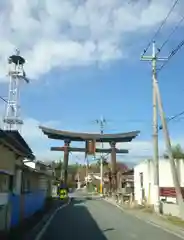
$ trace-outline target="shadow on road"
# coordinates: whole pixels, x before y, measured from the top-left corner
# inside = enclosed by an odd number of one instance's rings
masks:
[[[108,229],[104,229],[103,231],[99,228],[97,224],[84,204],[83,204],[86,200],[84,199],[80,200],[76,199],[73,199],[70,204],[65,208],[58,212],[52,221],[47,230],[42,238],[42,239],[46,240],[50,239],[59,240],[74,240],[72,239],[79,240],[107,240],[103,232],[115,230],[110,228]]]
[[[71,204],[74,205],[86,202],[88,200],[93,200],[92,197],[84,197],[79,199],[77,198],[71,198],[70,201]]]
[[[85,198],[80,199],[72,198],[70,200],[70,205],[75,205],[80,204],[86,202],[87,199]]]
[[[114,231],[116,229],[112,228],[108,228],[104,230],[103,231],[103,232]]]

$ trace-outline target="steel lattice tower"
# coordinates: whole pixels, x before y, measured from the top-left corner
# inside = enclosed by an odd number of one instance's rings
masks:
[[[24,69],[25,60],[24,58],[20,56],[20,52],[16,49],[16,53],[8,58],[9,70],[8,74],[9,80],[9,86],[8,99],[7,103],[5,116],[4,121],[4,129],[7,130],[20,130],[23,123],[23,121],[20,116],[20,102],[19,104],[20,96],[20,84],[22,80],[28,83],[29,83],[29,81],[26,77],[26,75]]]

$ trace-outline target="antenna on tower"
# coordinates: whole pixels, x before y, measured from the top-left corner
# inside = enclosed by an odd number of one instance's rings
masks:
[[[24,70],[25,59],[21,56],[20,55],[20,50],[16,48],[14,56],[13,54],[8,58],[9,70],[8,74],[9,78],[9,85],[8,98],[6,107],[6,111],[4,121],[4,129],[7,130],[20,130],[20,126],[24,123],[20,116],[20,102],[19,104],[20,96],[20,83],[22,80],[29,84],[29,80],[26,76],[26,74]]]
[[[95,121],[98,125],[99,123],[100,129],[100,131],[102,135],[104,131],[104,127],[107,122],[105,118],[102,116],[101,115],[100,119],[96,119]]]

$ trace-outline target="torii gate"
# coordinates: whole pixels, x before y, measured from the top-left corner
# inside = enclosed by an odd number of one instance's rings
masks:
[[[116,143],[123,142],[130,142],[135,138],[137,137],[140,132],[141,131],[134,131],[126,133],[111,134],[107,134],[85,133],[81,133],[65,131],[58,130],[41,126],[39,127],[42,131],[48,138],[58,140],[63,140],[64,142],[64,146],[62,147],[51,147],[51,151],[63,151],[64,153],[64,182],[67,183],[68,169],[69,151],[80,152],[85,152],[85,158],[87,154],[94,154],[99,152],[104,153],[111,153],[111,158],[112,186],[114,190],[117,189],[116,163],[116,153],[120,153],[124,154],[128,153],[128,150],[124,149],[117,149],[116,147]],[[86,144],[85,148],[82,148],[70,147],[70,143],[73,141],[77,142],[82,141],[86,143]],[[96,142],[99,143],[108,143],[110,144],[110,148],[106,149],[100,149],[96,148]]]

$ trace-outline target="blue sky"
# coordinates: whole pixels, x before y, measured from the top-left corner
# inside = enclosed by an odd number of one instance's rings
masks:
[[[113,31],[109,32],[109,24],[101,25],[104,36],[98,34],[93,37],[72,24],[73,30],[65,31],[65,40],[62,39],[61,29],[55,31],[51,38],[49,34],[44,32],[40,33],[42,38],[37,39],[32,35],[34,39],[29,38],[35,31],[33,20],[35,16],[29,14],[21,16],[30,26],[30,31],[25,30],[23,26],[20,27],[18,20],[14,27],[19,34],[10,39],[11,33],[6,31],[3,39],[5,47],[1,54],[1,62],[5,63],[4,59],[13,49],[16,45],[23,48],[23,52],[28,61],[26,69],[31,79],[30,85],[22,84],[21,89],[21,109],[25,124],[22,133],[35,152],[38,157],[46,160],[55,158],[59,160],[61,153],[50,153],[48,147],[62,145],[63,143],[48,140],[38,129],[39,124],[55,128],[72,131],[99,131],[98,126],[93,122],[102,115],[107,119],[106,132],[123,132],[135,130],[140,130],[141,134],[130,146],[124,145],[131,149],[129,157],[123,157],[132,161],[138,161],[145,156],[151,156],[152,105],[151,65],[147,62],[143,62],[139,60],[141,52],[149,41],[153,31],[165,16],[169,9],[168,1],[156,1],[150,5],[144,7],[140,4],[131,7],[121,3],[117,0],[114,7],[117,11],[122,10],[121,20],[115,19]],[[168,117],[184,110],[181,99],[184,92],[183,73],[183,53],[181,50],[163,70],[158,76],[165,112]],[[183,121],[180,119],[169,124],[170,132],[174,143],[178,142],[184,144],[182,131]],[[157,39],[158,45],[162,43],[178,20],[180,12],[178,7],[170,20],[167,27]],[[182,38],[181,34],[183,29],[179,29],[172,40],[161,54],[166,55]],[[0,95],[6,98],[8,85],[3,74],[3,67],[1,71]],[[88,16],[92,16],[96,9],[100,9],[96,0],[93,4],[88,0]],[[57,19],[56,17],[50,21],[51,27],[57,27],[60,23],[66,24],[66,19]],[[89,22],[87,29],[94,33],[98,32],[97,26]],[[140,22],[137,26],[134,14],[136,8],[140,10]],[[107,11],[112,8],[113,1],[108,0],[103,6]],[[73,1],[69,1],[70,7],[63,1],[66,10],[70,12]],[[34,8],[33,4],[22,5],[27,11]],[[96,42],[96,36],[98,40],[97,50],[91,50]],[[163,152],[164,146],[162,136],[159,143]],[[109,35],[105,42],[106,34],[114,34],[112,40]],[[110,18],[110,13],[105,13],[103,18]],[[1,8],[8,11],[8,3]],[[145,25],[146,15],[151,17]],[[45,13],[49,13],[48,8],[44,8]],[[25,32],[25,36],[20,37],[20,34]],[[157,19],[153,17],[157,11]],[[14,18],[12,12],[9,19]],[[15,1],[8,1],[11,5]],[[77,19],[79,14],[76,9]],[[97,13],[96,18],[101,17]]]

